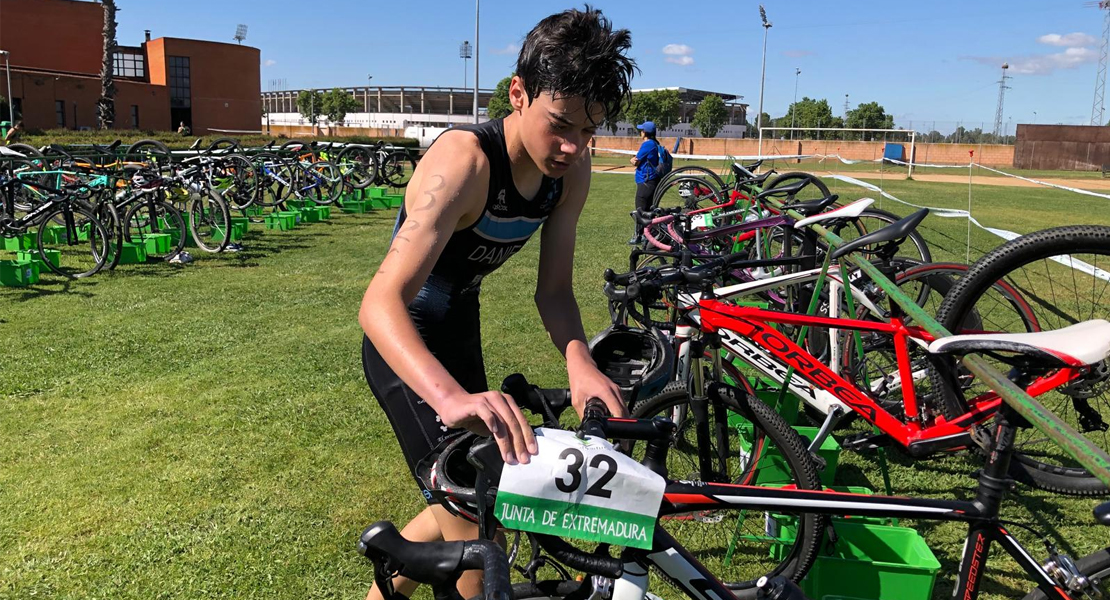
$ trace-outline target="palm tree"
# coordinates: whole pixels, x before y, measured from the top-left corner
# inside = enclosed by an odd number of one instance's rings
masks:
[[[115,0],[101,0],[104,8],[103,45],[102,66],[100,75],[101,79],[101,94],[97,104],[99,125],[100,129],[108,129],[113,126],[115,119],[114,101],[116,90],[114,83],[114,53],[117,46],[116,39],[116,5]]]

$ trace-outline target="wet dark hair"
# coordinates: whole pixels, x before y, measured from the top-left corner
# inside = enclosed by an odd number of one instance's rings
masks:
[[[631,78],[637,70],[636,62],[625,54],[631,48],[631,33],[626,29],[613,30],[611,21],[603,16],[601,11],[586,5],[584,10],[570,9],[543,19],[527,35],[518,57],[516,72],[521,78],[530,104],[540,93],[549,92],[555,97],[582,97],[588,107],[596,102],[604,107],[604,121],[616,121],[623,106],[631,97]]]

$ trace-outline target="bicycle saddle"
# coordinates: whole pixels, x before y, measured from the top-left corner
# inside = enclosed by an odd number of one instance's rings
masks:
[[[929,209],[922,209],[910,215],[885,227],[851,241],[837,248],[831,255],[831,260],[836,260],[852,252],[864,247],[902,240],[911,234],[921,222],[929,213]]]
[[[1040,362],[1062,367],[1073,367],[1095,365],[1110,356],[1110,322],[1100,319],[1081,322],[1061,329],[1023,333],[980,333],[950,336],[935,340],[929,346],[930,353],[951,353],[960,354],[989,351],[1016,353],[1036,358]]]
[[[830,196],[820,199],[801,202],[788,203],[783,205],[783,210],[793,210],[807,216],[823,213],[826,209],[838,200],[838,194],[831,194]]]
[[[762,199],[768,197],[785,195],[790,196],[794,196],[805,187],[811,183],[812,179],[806,178],[796,182],[762,191],[756,197]]]
[[[1093,512],[1096,522],[1105,526],[1110,526],[1110,502],[1105,502],[1093,508]]]
[[[836,219],[849,219],[857,217],[867,208],[874,203],[874,199],[870,198],[862,198],[855,202],[833,210],[819,213],[805,218],[796,222],[794,228],[799,229],[813,223],[825,222]],[[836,198],[836,194],[830,197]]]

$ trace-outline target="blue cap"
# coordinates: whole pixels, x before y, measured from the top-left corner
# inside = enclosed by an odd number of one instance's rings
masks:
[[[653,121],[647,121],[642,124],[637,126],[637,129],[644,131],[650,134],[656,134],[656,127]]]

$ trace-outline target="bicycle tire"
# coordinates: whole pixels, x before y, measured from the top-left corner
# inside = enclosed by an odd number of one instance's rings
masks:
[[[336,161],[348,184],[354,189],[364,189],[374,183],[378,176],[378,170],[374,160],[374,153],[371,148],[358,144],[346,146],[338,155]],[[348,174],[354,175],[348,178]]]
[[[817,176],[810,173],[800,172],[787,172],[778,175],[772,179],[763,187],[763,191],[766,191],[804,179],[809,179],[814,189],[818,190],[820,195],[812,198],[806,193],[803,198],[796,195],[786,198],[791,202],[797,202],[820,199],[828,197],[831,193],[827,185]],[[810,186],[804,186],[801,191],[805,190]]]
[[[401,150],[397,150],[388,154],[385,159],[384,164],[378,166],[380,175],[391,187],[398,188],[405,188],[412,177],[416,167],[416,161],[407,151]]]
[[[30,145],[21,143],[12,143],[7,146],[8,149],[23,154],[28,157],[40,158],[44,156],[40,150]]]
[[[215,166],[213,180],[226,187],[219,191],[231,209],[242,210],[254,204],[259,191],[259,180],[258,173],[253,163],[245,157],[239,154],[230,154],[222,157]]]
[[[106,198],[96,204],[94,213],[104,226],[108,234],[109,244],[109,251],[104,268],[114,270],[119,263],[121,255],[120,251],[123,241],[123,227],[117,210],[111,201],[111,191],[107,189]]]
[[[104,227],[91,211],[85,208],[71,205],[68,210],[73,214],[74,236],[69,236],[66,225],[64,237],[56,237],[51,228],[51,224],[65,224],[66,207],[58,207],[39,220],[36,241],[40,256],[45,265],[50,271],[71,279],[85,278],[95,274],[102,269],[108,257],[108,234]],[[59,249],[59,264],[55,266],[48,256],[47,250]],[[91,253],[91,263],[83,260],[86,253],[81,249],[86,241]],[[81,240],[79,231],[86,229],[87,240]],[[82,258],[81,262],[76,262],[78,256]]]
[[[156,200],[152,203],[148,200],[143,200],[136,203],[127,210],[124,219],[125,228],[124,233],[125,241],[134,244],[144,244],[150,233],[170,233],[171,239],[176,231],[178,243],[172,244],[168,252],[164,253],[147,253],[148,260],[153,259],[167,260],[178,254],[184,249],[187,239],[185,221],[180,211],[170,203]]]
[[[728,482],[767,485],[795,485],[800,489],[821,489],[816,469],[810,455],[798,434],[770,407],[749,395],[748,405],[755,419],[746,442],[741,440],[740,428],[729,428],[730,463],[741,467],[739,471],[727,473]],[[713,565],[728,588],[739,591],[752,591],[760,576],[784,575],[798,581],[813,564],[826,520],[822,515],[809,514],[791,515],[797,524],[797,536],[789,551],[779,553],[780,558],[774,557],[766,532],[772,517],[761,513],[761,518],[743,520],[754,526],[748,535],[755,540],[754,548],[740,551],[742,565]],[[717,511],[705,511],[686,519],[661,519],[660,525],[670,524],[676,539],[689,543],[688,549],[706,554],[737,543],[736,535],[746,524],[739,521],[731,522],[727,514],[747,512],[726,507]],[[677,381],[667,384],[661,393],[637,405],[632,412],[634,418],[649,418],[659,415],[667,416],[684,409],[690,415],[690,399],[686,383]],[[696,434],[691,428],[692,418],[681,419],[668,458],[668,467],[676,463],[684,448],[696,448]],[[784,463],[774,462],[779,468],[785,463],[785,474],[763,470],[764,460],[770,460],[771,448],[777,449]],[[698,470],[678,472],[675,468],[670,475],[674,479],[703,480]],[[675,524],[694,523],[690,528],[697,539],[692,540],[679,531]],[[725,398],[726,408],[739,414],[749,414],[746,409]],[[689,470],[696,462],[696,457],[687,454],[684,460]],[[693,432],[695,437],[692,443],[685,435]],[[715,519],[717,527],[712,527],[707,519]],[[631,448],[634,456],[642,444]],[[739,452],[732,452],[734,438]],[[761,559],[767,562],[750,568]],[[731,541],[720,538],[731,535]]]
[[[1110,594],[1110,548],[1106,548],[1083,557],[1076,561],[1076,565],[1081,573],[1094,581],[1097,589],[1102,592],[1103,598]],[[1039,588],[1035,589],[1025,596],[1023,600],[1048,600],[1048,597]]]
[[[151,139],[145,139],[134,143],[129,146],[124,155],[124,159],[129,161],[144,162],[150,162],[159,168],[168,166],[173,163],[172,153],[168,147],[160,141]]]
[[[960,279],[938,312],[937,321],[954,334],[967,329],[968,319],[981,319],[983,328],[995,331],[1032,331],[1053,329],[1089,318],[1108,316],[1096,300],[1106,297],[1092,288],[1092,295],[1083,299],[1076,293],[1074,306],[1068,298],[1058,298],[1054,289],[1057,283],[1064,284],[1066,279],[1049,271],[1058,269],[1049,262],[1056,256],[1108,257],[1102,265],[1110,265],[1110,227],[1079,225],[1042,230],[1014,239],[991,251],[974,264],[966,277]],[[1109,489],[1049,441],[1048,450],[1038,450],[1032,447],[1037,430],[1022,429],[1018,431],[1010,474],[1019,481],[1051,492],[1075,495],[1103,495]],[[1044,393],[1037,399],[1052,412],[1065,420],[1105,451],[1110,445],[1110,437],[1104,428],[1097,438],[1077,424],[1079,417],[1069,420],[1069,403],[1074,409],[1077,396],[1095,391],[1098,382],[1091,383],[1089,388],[1083,388],[1084,381]],[[967,398],[977,395],[974,379],[965,373],[960,379],[960,389],[953,390],[943,381],[933,383],[943,393],[943,407],[950,418],[966,412]],[[999,286],[1004,282],[1020,295],[1015,301],[1005,298],[1014,314],[992,310],[991,302],[1006,308],[1005,304],[987,295]],[[1110,392],[1103,385],[1100,399],[1085,398],[1086,405],[1097,404],[1110,419]],[[1053,463],[1032,457],[1034,452],[1044,453],[1054,451]],[[1093,380],[1106,374],[1106,361],[1089,375]],[[1061,265],[1062,272],[1075,278],[1075,270]],[[1042,297],[1046,285],[1052,296],[1050,301]],[[1098,268],[1099,261],[1088,258],[1084,261]],[[1045,312],[1037,313],[1036,308],[1047,305]],[[1045,275],[1037,274],[1041,265]]]
[[[214,155],[218,153],[221,155],[226,155],[237,152],[241,149],[240,143],[237,139],[229,137],[220,137],[210,143],[204,151],[205,155]]]
[[[675,168],[661,179],[658,185],[661,187],[669,182],[669,180],[679,177],[686,177],[690,176],[705,177],[712,179],[715,185],[716,189],[720,190],[727,187],[726,183],[723,178],[711,169],[696,165],[688,165]]]
[[[330,205],[336,201],[339,190],[343,184],[343,179],[339,169],[329,161],[319,161],[305,167],[306,171],[301,171],[300,176],[306,181],[310,180],[315,183],[309,199],[320,205]]]
[[[193,240],[197,247],[207,252],[216,253],[222,252],[230,242],[231,226],[230,212],[226,203],[218,191],[207,187],[204,191],[192,192],[187,208],[190,232]]]
[[[860,236],[876,231],[901,219],[899,216],[884,210],[873,208],[866,208],[856,221],[859,225]],[[933,262],[930,248],[927,242],[916,228],[907,237],[907,241],[912,242],[915,251],[913,255],[902,254],[902,256],[925,263]],[[878,221],[877,226],[868,226],[868,220]],[[842,236],[846,242],[855,239]],[[901,248],[907,248],[904,241]]]
[[[256,204],[262,207],[271,207],[279,205],[288,197],[292,189],[292,181],[285,177],[290,173],[284,160],[277,155],[264,153],[255,156],[255,164],[258,175],[258,192],[255,200]],[[290,185],[284,184],[276,179],[274,175],[281,175]],[[266,167],[267,162],[272,166]]]

